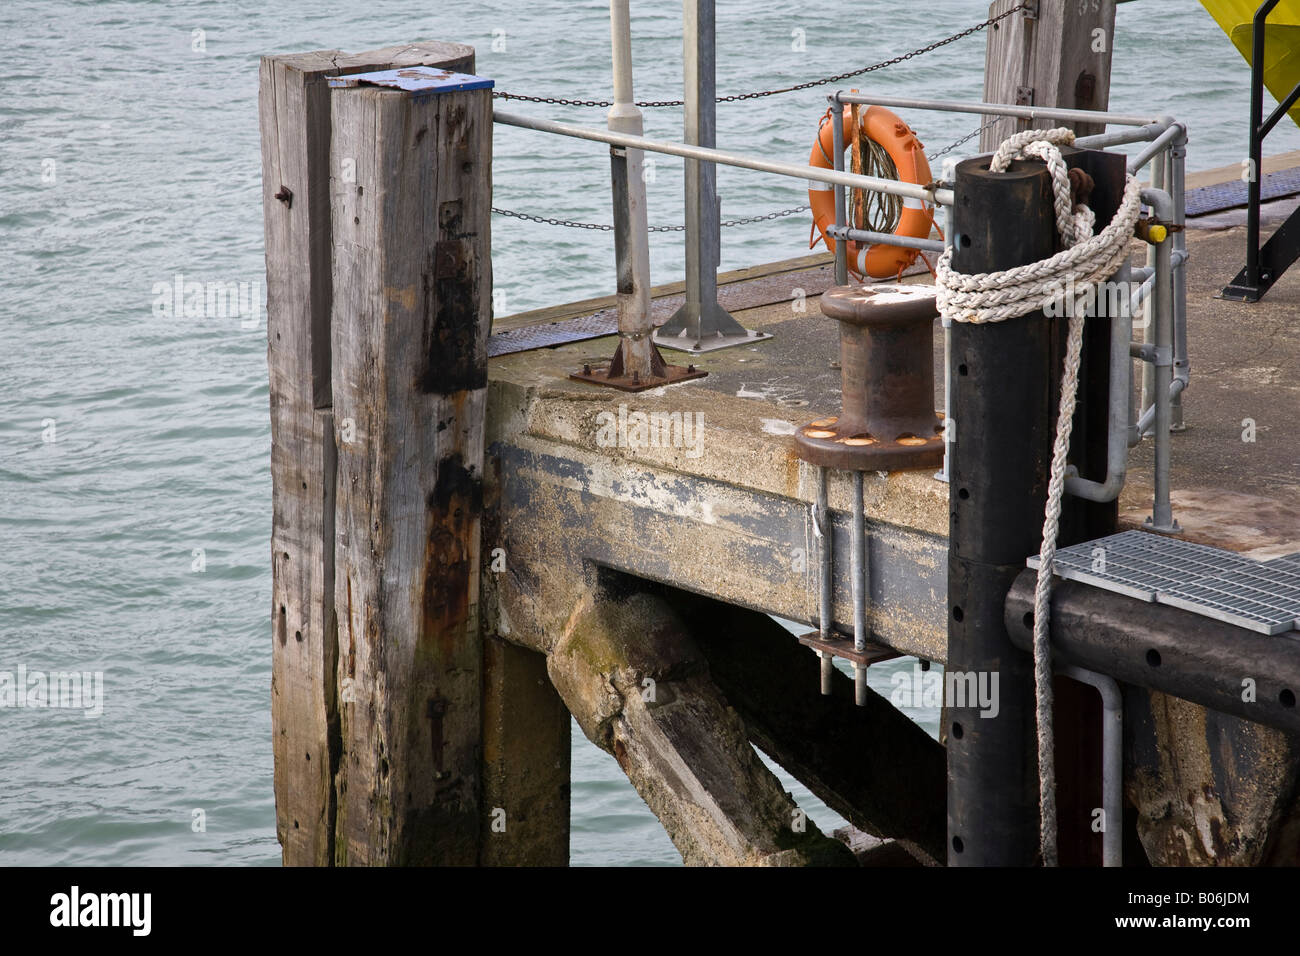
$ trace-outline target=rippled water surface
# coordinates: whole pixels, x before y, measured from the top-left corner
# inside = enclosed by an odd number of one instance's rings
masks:
[[[8,61],[0,79],[0,582],[0,669],[103,671],[103,716],[51,710],[0,709],[0,863],[276,864],[269,717],[270,491],[257,94],[258,54],[328,48],[359,51],[416,39],[456,39],[479,47],[479,70],[505,89],[570,97],[605,97],[609,86],[607,6],[590,0],[538,3],[280,2],[4,0],[0,21]],[[799,10],[773,0],[719,0],[719,92],[729,93],[781,86],[883,60],[981,20],[984,3],[946,0],[918,4],[830,2]],[[1143,0],[1120,6],[1112,108],[1170,111],[1192,126],[1191,169],[1236,163],[1244,152],[1247,70],[1228,42],[1192,0]],[[497,127],[494,165],[496,205],[540,215],[608,223],[608,160],[594,144]],[[495,277],[510,312],[611,292],[613,255],[608,235],[497,219],[493,240]],[[575,863],[676,863],[676,851],[613,763],[574,730],[573,855]],[[792,161],[805,160],[824,98],[817,90],[722,106],[718,143]],[[865,91],[979,99],[984,38],[980,35],[854,82]],[[681,96],[679,5],[633,2],[637,93],[649,100]],[[240,318],[184,318],[158,308],[158,294],[180,274],[190,281],[256,283],[258,308]],[[800,255],[807,249],[808,220],[799,215],[726,232],[724,269]],[[760,214],[804,203],[803,184],[723,168],[719,185],[727,218]],[[659,157],[648,195],[652,223],[681,222],[681,164]],[[974,118],[909,115],[932,151],[974,129]],[[682,237],[656,234],[651,262],[656,283],[680,279]],[[513,110],[601,124],[602,111],[513,104]],[[657,109],[645,118],[651,136],[680,138],[680,112]],[[825,827],[837,820],[787,777],[797,800]],[[1298,130],[1286,128],[1269,151],[1300,148]],[[806,52],[791,52],[793,31],[804,31]],[[196,809],[205,813],[206,832],[191,828]],[[890,669],[872,675],[887,695]],[[934,712],[916,714],[934,732]]]

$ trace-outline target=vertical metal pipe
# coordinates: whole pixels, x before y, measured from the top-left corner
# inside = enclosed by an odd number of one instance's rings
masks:
[[[863,472],[853,471],[851,553],[852,595],[855,651],[865,651],[866,639],[866,563],[865,522],[863,502]]]
[[[866,649],[866,612],[868,583],[864,505],[863,501],[864,487],[864,477],[861,471],[853,471],[851,556],[852,590],[854,625],[854,648],[860,652]],[[867,697],[866,667],[855,660],[855,701],[860,706],[865,706]]]
[[[843,134],[843,107],[838,98],[838,93],[830,97],[833,140],[833,165],[835,170],[842,172],[844,168],[843,156],[845,146]],[[837,285],[848,285],[847,259],[847,240],[837,240],[835,250],[835,280]],[[846,225],[845,210],[845,188],[839,185],[834,186],[835,226],[842,226]]]
[[[1148,362],[1141,365],[1142,377],[1140,408],[1143,413],[1152,406],[1155,400],[1154,385],[1155,380],[1154,367]],[[1155,344],[1155,318],[1157,307],[1157,297],[1153,288],[1153,295],[1147,299],[1143,314],[1143,342],[1147,344]],[[1151,187],[1159,191],[1165,189],[1165,155],[1164,151],[1151,160]],[[1154,272],[1156,268],[1157,250],[1155,246],[1149,245],[1147,249],[1147,265]]]
[[[1151,365],[1154,373],[1155,429],[1155,493],[1151,526],[1157,530],[1175,531],[1172,516],[1170,498],[1171,491],[1170,472],[1172,412],[1170,390],[1172,379],[1173,317],[1171,279],[1171,243],[1168,239],[1157,245],[1156,313],[1155,317],[1157,360]]]
[[[610,5],[613,77],[615,108],[633,103],[633,89],[630,29],[630,12],[628,0],[611,0]]]
[[[952,320],[944,315],[941,320],[944,350],[944,439],[945,453],[942,468],[934,477],[939,481],[950,482],[950,461],[956,428],[952,416],[951,398],[952,386]],[[944,207],[944,240],[945,250],[950,250],[953,242],[953,216],[952,207]],[[955,161],[945,159],[942,176],[944,183],[952,183],[955,178]]]
[[[1174,206],[1172,238],[1174,242],[1173,258],[1174,375],[1185,380],[1190,368],[1187,337],[1187,314],[1186,271],[1187,243],[1185,229],[1185,167],[1187,148],[1187,137],[1185,129],[1170,149],[1170,174],[1169,189]],[[1183,415],[1182,395],[1180,391],[1173,399],[1171,426],[1174,431],[1183,431],[1186,427]]]
[[[814,519],[819,546],[819,632],[822,640],[830,640],[833,628],[833,593],[833,548],[832,525],[829,508],[828,481],[829,477],[828,468],[818,466],[816,502]],[[829,652],[819,651],[821,694],[828,695],[832,694],[834,670],[833,657]]]
[[[700,147],[713,148],[716,144],[716,22],[714,0],[684,0],[684,11],[693,10],[695,43],[694,60],[694,118],[688,119],[687,128],[693,128]],[[697,238],[697,273],[700,307],[707,309],[717,307],[717,272],[720,260],[720,205],[716,187],[717,167],[711,163],[698,163],[698,185],[697,199],[699,220]],[[687,95],[687,109],[691,106],[692,95]]]
[[[1111,678],[1098,675],[1108,684],[1108,688],[1102,691],[1103,703],[1103,808],[1106,816],[1103,840],[1103,867],[1122,867],[1123,820],[1123,808],[1122,796],[1123,788],[1123,726],[1122,697],[1117,683]]]
[[[1267,17],[1279,0],[1267,0],[1258,9],[1253,19],[1252,38],[1250,123],[1249,134],[1250,177],[1248,185],[1246,286],[1257,291],[1260,285],[1260,210],[1262,175],[1262,159],[1263,87],[1266,23]]]
[[[617,252],[619,260],[618,319],[627,374],[638,373],[647,379],[651,375],[653,343],[651,337],[649,242],[642,150],[611,148],[615,202],[616,231],[622,234],[623,242]],[[614,102],[607,115],[607,126],[611,131],[638,136],[644,133],[642,114],[634,102],[629,7],[629,0],[610,0],[610,13]]]
[[[716,348],[751,340],[751,335],[717,302],[717,275],[720,259],[720,205],[716,188],[716,164],[689,158],[685,161],[684,191],[686,246],[685,304],[656,332],[658,344],[695,351],[708,346]],[[716,21],[714,0],[683,0],[684,144],[712,149],[716,140]]]
[[[1111,330],[1107,414],[1107,472],[1105,480],[1101,482],[1086,479],[1075,473],[1065,479],[1065,493],[1096,502],[1113,501],[1125,487],[1131,426],[1132,360],[1130,353],[1132,334],[1132,316],[1129,305],[1126,301],[1110,317]],[[1127,260],[1111,280],[1128,290],[1131,285],[1131,270]]]
[[[1122,812],[1123,760],[1122,732],[1123,728],[1122,696],[1117,682],[1109,676],[1074,666],[1065,666],[1058,670],[1067,677],[1090,685],[1097,689],[1102,699],[1103,716],[1102,751],[1102,806],[1104,822],[1103,839],[1103,867],[1122,867]]]
[[[833,549],[832,526],[829,509],[828,497],[828,468],[818,467],[818,476],[815,519],[820,551],[819,556],[820,567],[819,594],[819,630],[822,641],[831,638],[833,624],[832,618],[833,614],[832,592],[833,582]]]
[[[714,82],[713,3],[708,0],[683,0],[684,141],[691,145],[714,147]],[[703,293],[705,263],[702,255],[703,231],[713,232],[706,223],[714,208],[712,184],[716,174],[716,166],[687,158],[685,162],[685,288],[686,304],[684,316],[687,332],[697,343],[700,338],[700,310]]]
[[[1155,362],[1151,363],[1154,375],[1153,398],[1155,405],[1154,432],[1154,480],[1155,490],[1152,514],[1145,524],[1149,529],[1166,533],[1178,533],[1182,531],[1172,516],[1170,496],[1171,420],[1171,383],[1173,379],[1173,352],[1174,330],[1173,310],[1172,239],[1167,239],[1154,245],[1156,264],[1153,288]],[[1150,202],[1157,218],[1168,222],[1173,217],[1173,204],[1167,193],[1155,190],[1143,190],[1143,200]]]

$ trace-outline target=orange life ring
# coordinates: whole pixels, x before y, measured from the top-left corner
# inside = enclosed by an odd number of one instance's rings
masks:
[[[872,105],[860,110],[860,123],[867,136],[885,149],[896,167],[901,181],[925,185],[932,181],[931,171],[921,144],[913,130],[895,114],[884,107]],[[919,254],[918,250],[883,244],[866,245],[848,242],[848,271],[859,277],[885,278],[898,275],[913,263]],[[827,235],[827,228],[835,223],[834,186],[813,181],[809,186],[809,202],[814,218],[814,227],[829,250],[834,251],[836,242]],[[927,239],[933,225],[933,208],[919,199],[905,199],[900,221],[893,235]],[[829,110],[821,122],[817,141],[812,148],[809,165],[821,168],[833,168],[834,133]],[[853,135],[851,107],[845,106],[842,119],[843,144],[851,144]],[[819,237],[815,234],[810,241],[810,248],[816,245]]]

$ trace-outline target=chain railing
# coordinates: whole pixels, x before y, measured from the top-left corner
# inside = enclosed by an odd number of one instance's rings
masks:
[[[496,215],[556,226],[601,231],[611,231],[614,227],[608,224],[582,222],[553,217],[538,216],[493,206],[492,211]],[[811,210],[808,203],[762,215],[726,220],[719,223],[723,227],[735,227],[782,218]],[[994,120],[977,128],[951,144],[936,152],[928,155],[928,159],[933,160],[950,152],[977,136],[985,130],[996,124],[999,120]],[[684,232],[686,227],[682,225],[676,226],[650,226],[649,231],[653,233]]]
[[[933,160],[950,152],[969,141],[1000,122],[1002,118],[999,117],[978,127],[974,130],[951,144],[936,152],[927,155],[927,160]]]
[[[923,47],[878,63],[856,70],[781,88],[715,97],[717,103],[737,102],[810,89],[862,76],[898,64],[948,45],[989,27],[1025,9],[1027,4],[1021,3],[1008,10],[962,31]],[[613,105],[612,101],[567,99],[558,97],[525,95],[497,89],[492,95],[497,98],[560,105],[599,108],[607,108]],[[663,108],[684,106],[684,100],[638,101],[637,106],[643,108]]]
[[[608,224],[581,222],[552,217],[537,216],[503,208],[492,207],[492,212],[497,215],[556,226],[602,231],[612,231],[614,227]],[[725,220],[719,224],[723,227],[734,227],[782,218],[808,211],[810,206],[805,204],[800,206],[751,217]],[[683,224],[676,226],[650,226],[648,231],[653,233],[684,232],[686,228]]]
[[[915,50],[861,69],[781,88],[715,97],[717,103],[735,102],[804,90],[839,82],[871,73],[930,52],[969,36],[1025,9],[1027,4],[1021,3],[1012,8],[960,32]],[[496,215],[549,225],[597,231],[612,231],[614,227],[609,224],[584,222],[529,214],[493,206],[492,211]],[[613,105],[609,100],[581,100],[516,94],[505,91],[494,91],[493,96],[507,100],[519,100],[556,105],[608,108]],[[782,218],[808,211],[810,206],[805,204],[762,215],[721,221],[721,227],[734,227]],[[929,159],[937,159],[964,144],[995,124],[995,120],[979,127],[948,146],[930,155]],[[685,105],[683,100],[641,101],[635,105],[644,108],[675,107]],[[648,231],[652,233],[685,232],[686,226],[651,226]]]

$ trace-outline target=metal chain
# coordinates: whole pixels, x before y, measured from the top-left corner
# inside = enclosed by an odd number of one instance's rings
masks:
[[[948,153],[972,139],[991,127],[996,125],[1005,117],[998,117],[993,120],[979,127],[970,133],[946,147],[938,151],[927,156],[927,160],[933,160]]]
[[[729,227],[749,224],[786,217],[803,212],[809,211],[811,207],[807,204],[763,215],[745,218],[722,221],[720,225],[724,227]]]
[[[605,224],[586,223],[548,217],[542,217],[496,207],[492,207],[492,212],[498,215],[552,225],[602,231],[610,231],[615,227]]]
[[[588,223],[549,217],[537,216],[492,206],[492,212],[498,215],[557,226],[603,231],[612,231],[614,227],[608,224]],[[807,204],[758,216],[722,221],[719,225],[726,227],[745,225],[785,217],[810,210],[810,206]],[[677,226],[650,226],[647,231],[654,233],[679,232],[686,231],[684,225]]]
[[[921,48],[861,69],[782,88],[716,97],[714,102],[721,103],[736,102],[809,89],[860,76],[898,64],[948,45],[995,24],[999,21],[1026,9],[1027,5],[1023,2],[1008,10],[960,32]],[[493,93],[494,97],[558,105],[607,108],[614,105],[610,100],[578,100],[517,94],[499,90]],[[639,101],[635,105],[642,108],[680,107],[686,104],[684,100],[665,100],[661,101]]]

